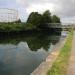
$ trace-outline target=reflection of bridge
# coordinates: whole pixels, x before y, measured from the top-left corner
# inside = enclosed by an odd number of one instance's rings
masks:
[[[70,24],[72,23],[67,24],[66,22],[66,24],[54,23],[48,23],[48,25],[47,23],[48,27],[53,28],[60,28],[64,29],[75,28],[75,24]]]

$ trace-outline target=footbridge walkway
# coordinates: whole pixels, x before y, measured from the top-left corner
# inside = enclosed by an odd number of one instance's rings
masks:
[[[71,28],[75,28],[75,24],[70,23],[66,24],[68,23],[63,24],[57,23],[47,23],[47,26],[51,28],[59,28],[66,29]]]

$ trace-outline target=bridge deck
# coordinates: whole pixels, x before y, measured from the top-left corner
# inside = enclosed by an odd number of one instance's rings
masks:
[[[68,24],[62,24],[64,25],[57,23],[50,23],[49,22],[48,27],[55,28],[75,28],[75,24],[71,24],[67,25]]]

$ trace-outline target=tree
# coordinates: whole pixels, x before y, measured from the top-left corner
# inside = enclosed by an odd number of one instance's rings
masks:
[[[44,24],[53,22],[51,20],[51,14],[49,10],[48,10],[44,12],[42,16],[42,23]]]
[[[12,22],[13,23],[21,23],[21,19],[20,18],[16,21]]]
[[[52,23],[60,23],[56,25],[59,25],[57,26],[61,25],[61,22],[59,17],[55,15],[53,15],[52,18]],[[58,33],[61,34],[62,29],[60,28],[54,28],[53,31]]]
[[[52,17],[52,23],[61,23],[60,18],[58,16],[54,15]]]
[[[19,19],[15,22],[17,23],[21,23],[21,19]]]
[[[32,12],[29,16],[27,22],[28,23],[30,23],[36,26],[36,28],[39,24],[40,26],[41,18],[41,14],[40,14],[37,12]]]
[[[51,16],[51,14],[49,10],[47,10],[42,14],[37,13],[39,12],[32,12],[29,16],[27,20],[27,23],[31,24],[30,29],[32,26],[32,30],[33,28],[42,29],[50,29],[50,28],[48,24],[49,23],[60,23],[60,18],[59,17],[55,15]]]

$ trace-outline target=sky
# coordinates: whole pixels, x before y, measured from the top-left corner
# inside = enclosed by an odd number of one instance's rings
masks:
[[[22,21],[26,21],[28,17],[31,12],[38,12],[42,14],[45,10],[51,10],[49,11],[53,14],[52,15],[54,14],[60,17],[62,22],[65,23],[75,23],[75,7],[74,9],[75,5],[75,0],[0,0],[0,8],[9,8],[18,10],[19,14],[20,17]]]

